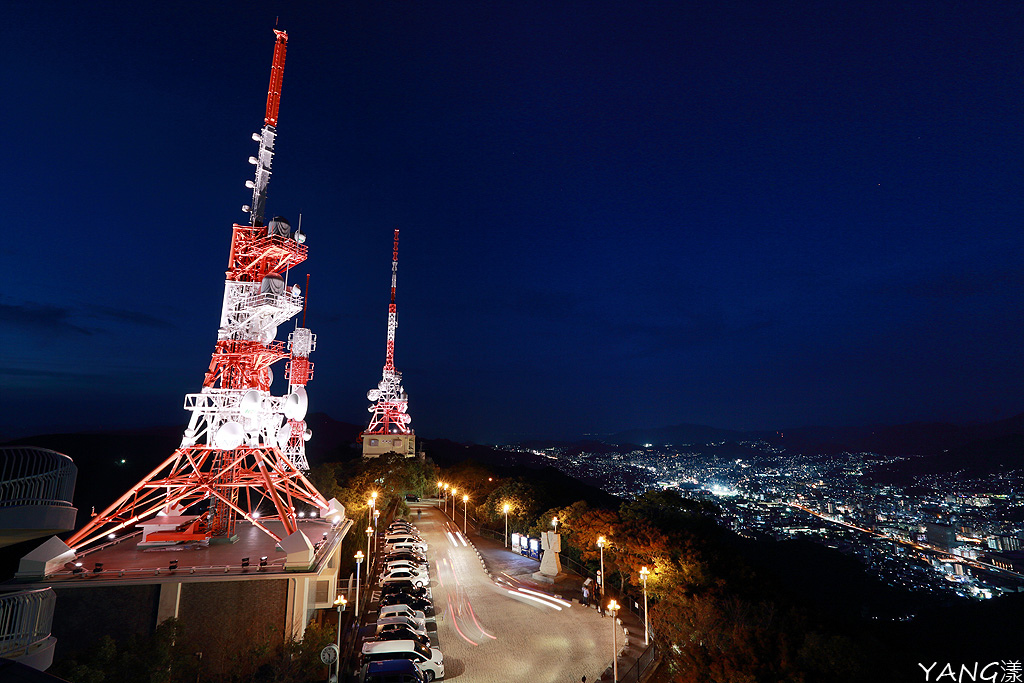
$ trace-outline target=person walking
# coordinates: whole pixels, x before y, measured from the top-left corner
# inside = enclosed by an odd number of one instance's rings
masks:
[[[588,588],[585,584],[582,588],[582,603],[584,607],[589,607],[589,592]]]

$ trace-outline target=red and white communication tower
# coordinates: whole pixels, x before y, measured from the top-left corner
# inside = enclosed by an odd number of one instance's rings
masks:
[[[303,444],[312,435],[303,420],[307,407],[306,384],[313,375],[309,355],[315,348],[316,336],[306,327],[295,327],[285,342],[276,340],[278,326],[305,309],[298,285],[286,286],[289,269],[306,259],[305,236],[279,216],[264,224],[264,210],[273,157],[287,40],[286,32],[277,30],[264,127],[252,136],[259,144],[258,155],[248,160],[256,166],[255,179],[245,184],[253,189],[252,205],[242,209],[250,213],[251,225],[233,225],[218,340],[200,393],[186,394],[184,408],[192,413],[179,448],[140,482],[65,542],[74,551],[158,513],[181,522],[173,530],[158,524],[141,541],[151,543],[210,539],[233,540],[237,518],[244,518],[277,540],[282,539],[264,524],[267,519],[281,521],[286,535],[297,532],[295,505],[303,503],[318,507],[323,515],[341,518],[345,512],[333,500],[330,505],[302,473],[307,466]],[[287,395],[271,396],[272,364],[286,358]],[[186,514],[206,502],[208,508],[199,514]]]
[[[394,231],[391,290],[388,320],[386,360],[381,382],[367,393],[368,400],[375,402],[368,407],[371,417],[368,427],[361,436],[364,457],[376,457],[383,453],[392,451],[410,456],[415,455],[415,434],[409,426],[412,417],[408,413],[408,396],[401,385],[402,373],[396,370],[394,364],[394,350],[397,321],[396,291],[397,277],[399,229]]]

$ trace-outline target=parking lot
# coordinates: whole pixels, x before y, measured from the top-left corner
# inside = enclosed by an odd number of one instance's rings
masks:
[[[436,615],[426,623],[431,646],[443,652],[445,679],[471,683],[505,683],[509,681],[556,682],[580,681],[583,676],[596,682],[611,660],[611,622],[571,600],[560,601],[545,596],[544,589],[509,576],[496,583],[487,575],[473,547],[462,538],[461,529],[438,509],[426,502],[410,504],[410,519],[427,545],[429,589]],[[368,622],[372,625],[381,590],[374,585],[368,611]]]

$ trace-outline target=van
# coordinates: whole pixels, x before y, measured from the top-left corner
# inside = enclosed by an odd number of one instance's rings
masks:
[[[439,650],[423,645],[412,640],[395,640],[391,641],[365,642],[361,651],[361,664],[367,664],[386,660],[403,659],[410,660],[422,669],[428,682],[444,677],[443,655]]]

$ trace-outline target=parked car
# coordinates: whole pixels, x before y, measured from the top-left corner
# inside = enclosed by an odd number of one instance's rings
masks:
[[[406,542],[387,542],[385,546],[385,552],[394,551],[412,551],[421,553],[425,553],[427,549],[427,543],[420,541],[408,541]]]
[[[395,550],[387,553],[384,557],[384,561],[387,562],[394,560],[408,560],[422,563],[426,563],[427,561],[425,554],[413,551],[401,550]]]
[[[405,496],[405,500],[409,502],[419,502],[420,498],[417,495],[413,494],[406,494]]]
[[[391,617],[379,617],[376,623],[378,634],[383,627],[390,626],[404,626],[409,628],[414,632],[420,635],[427,635],[426,625],[423,620],[418,620],[405,616],[393,616]]]
[[[428,563],[419,561],[399,559],[393,560],[385,560],[384,565],[384,570],[387,571],[398,568],[406,568],[415,570],[424,573],[428,573]]]
[[[424,615],[429,616],[434,614],[434,608],[430,599],[424,595],[415,595],[401,591],[394,591],[396,592],[381,595],[380,602],[381,607],[398,606],[403,607],[407,607],[412,610],[422,612]]]
[[[382,619],[397,617],[404,617],[408,618],[420,626],[425,626],[425,614],[421,611],[414,610],[405,605],[394,605],[390,606],[381,606],[378,611],[378,621]]]
[[[369,642],[363,644],[361,655],[361,663],[395,659],[408,659],[417,664],[423,670],[428,682],[444,677],[443,655],[440,651],[412,640],[391,640],[393,641]]]
[[[383,585],[401,581],[410,581],[414,587],[420,587],[428,585],[430,580],[428,574],[409,568],[395,568],[384,572],[379,580],[379,585]]]
[[[427,679],[424,673],[417,664],[410,660],[404,659],[394,659],[369,662],[365,663],[361,668],[359,679],[362,683],[426,683]]]
[[[390,626],[378,628],[377,633],[374,640],[378,641],[410,639],[427,646],[431,645],[429,636],[425,634],[421,634],[414,631],[406,626],[390,625]]]

